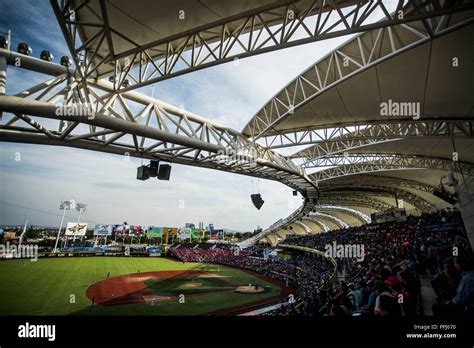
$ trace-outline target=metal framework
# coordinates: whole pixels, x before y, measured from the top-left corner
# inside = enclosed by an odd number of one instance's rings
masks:
[[[301,221],[296,221],[295,224],[297,224],[304,228],[307,234],[312,234],[315,232],[312,229]]]
[[[317,211],[313,211],[308,214],[311,217],[318,217],[322,219],[327,219],[333,222],[341,228],[348,228],[349,226],[349,224],[343,220],[331,214]]]
[[[413,180],[396,177],[372,175],[368,174],[363,174],[363,182],[383,186],[389,186],[401,188],[415,189],[416,190],[429,193],[433,193],[436,187],[428,184]],[[319,186],[321,190],[329,189],[334,187],[347,186],[353,186],[357,187],[361,182],[357,180],[353,177],[342,177],[333,180],[327,181],[322,182]]]
[[[307,220],[319,226],[323,232],[327,232],[331,230],[330,229],[328,225],[327,225],[323,222],[317,219],[312,217],[307,216],[303,218],[303,221]]]
[[[273,149],[305,145],[313,145],[290,156],[295,159],[301,157],[318,158],[341,153],[355,149],[387,142],[418,137],[435,138],[472,138],[474,134],[474,121],[470,118],[464,119],[429,119],[409,120],[405,119],[381,121],[356,125],[342,125],[338,127],[310,129],[288,133],[283,132],[277,135],[262,138],[268,147]]]
[[[297,110],[328,90],[361,73],[436,38],[474,22],[473,17],[460,21],[451,21],[454,13],[474,9],[474,0],[442,1],[434,0],[398,1],[395,12],[390,13],[383,1],[327,0],[281,0],[152,42],[138,44],[112,25],[109,16],[110,1],[50,0],[75,64],[74,69],[0,49],[0,111],[12,113],[13,117],[0,126],[0,141],[65,146],[196,166],[278,181],[300,192],[304,198],[303,204],[289,216],[276,222],[254,237],[239,243],[244,248],[292,224],[302,226],[308,234],[313,232],[303,221],[308,220],[318,224],[325,232],[330,228],[318,219],[328,219],[343,229],[350,225],[330,212],[348,214],[362,222],[369,221],[367,215],[349,207],[365,207],[375,210],[383,210],[396,206],[375,197],[397,197],[424,211],[429,211],[433,206],[421,195],[425,192],[433,193],[436,187],[411,180],[373,175],[377,172],[424,169],[447,170],[469,175],[473,172],[471,163],[405,154],[357,153],[355,149],[414,137],[470,139],[474,137],[472,118],[411,120],[406,119],[372,120],[341,124],[333,123],[306,128],[298,126],[282,130],[277,128]],[[165,79],[233,60],[296,45],[361,32],[355,38],[327,55],[286,86],[257,113],[242,133],[133,90]],[[14,66],[17,59],[21,60],[20,68],[51,75],[48,80],[12,96],[5,96],[6,64]],[[296,145],[312,145],[290,156],[284,156],[273,150]],[[114,42],[118,37],[132,48],[119,52]],[[379,22],[371,21],[375,11],[384,14]],[[353,179],[356,174],[364,174],[365,183]],[[80,19],[86,12],[95,20],[87,21]],[[414,194],[403,188],[421,191]],[[307,170],[316,169],[316,173],[308,174]]]
[[[323,191],[325,196],[338,195],[343,195],[347,194],[352,195],[360,195],[365,196],[369,195],[376,196],[389,197],[398,200],[402,200],[414,206],[419,210],[427,212],[433,210],[433,205],[419,195],[407,191],[392,187],[360,184],[356,187],[341,186]]]
[[[302,44],[379,28],[383,28],[419,20],[429,23],[426,19],[472,8],[472,1],[444,2],[434,1],[398,1],[397,10],[391,14],[382,1],[299,0],[276,1],[267,5],[189,30],[185,32],[141,45],[128,37],[118,29],[111,26],[108,17],[108,4],[102,0],[98,9],[92,7],[89,0],[79,2],[73,1],[51,0],[52,6],[69,47],[82,76],[87,77],[114,76],[114,90],[125,91],[145,86],[172,77],[237,59]],[[113,43],[115,37],[127,42],[131,48],[123,52],[115,52]],[[85,42],[81,42],[79,37],[85,28],[95,33]],[[375,12],[383,13],[383,20],[373,23],[369,16]],[[90,22],[81,20],[80,14],[88,13],[94,20]],[[317,17],[310,26],[308,19],[313,16]],[[430,32],[436,33],[431,27]]]
[[[395,205],[390,204],[380,200],[373,197],[364,196],[353,194],[348,194],[343,196],[339,195],[335,196],[321,196],[319,203],[329,205],[339,205],[359,207],[364,207],[372,209],[378,211],[387,210],[395,207]]]
[[[326,205],[318,205],[314,207],[317,211],[328,212],[334,211],[339,212],[350,215],[351,216],[358,220],[363,224],[370,223],[371,221],[371,217],[366,214],[365,214],[358,210],[342,206]]]
[[[401,155],[395,154],[391,155],[379,154],[381,155],[353,154],[349,156],[343,156],[337,155],[313,161],[304,167],[313,167],[318,168],[321,166],[337,166],[316,172],[309,176],[316,182],[320,182],[340,177],[358,174],[386,171],[402,170],[413,170],[427,168],[431,169],[446,170],[453,168],[454,170],[468,174],[472,173],[473,167],[471,163],[457,162],[457,166],[453,166],[454,162],[449,160],[437,158],[408,155]]]
[[[244,133],[256,140],[266,136],[284,133],[275,127],[292,115],[299,109],[315,98],[354,76],[400,54],[459,28],[473,22],[473,17],[459,23],[451,24],[446,16],[411,23],[405,23],[374,29],[361,34],[346,44],[331,52],[305,71],[274,96],[262,109],[258,111],[245,128]],[[275,140],[280,139],[274,146],[280,146],[286,142],[291,142],[291,138],[285,136],[285,141],[278,135],[271,141],[265,140],[265,146],[272,147]],[[473,8],[473,2],[444,2],[444,6],[453,9],[459,5]],[[388,38],[390,42],[388,50],[382,44],[383,40]],[[433,4],[425,3],[427,12],[430,13]],[[412,10],[411,4],[405,6],[403,11],[407,12]],[[399,37],[406,37],[405,41],[401,41]],[[402,35],[404,31],[412,35]],[[433,17],[437,15],[432,11]],[[326,128],[332,125],[325,125]]]
[[[63,143],[69,146],[88,147],[114,153],[127,153],[146,158],[157,158],[174,162],[206,166],[211,164],[219,169],[238,173],[245,172],[249,175],[270,177],[285,182],[293,175],[304,178],[304,174],[291,160],[247,140],[238,132],[193,114],[185,110],[135,92],[113,93],[110,83],[105,81],[89,82],[86,88],[77,80],[70,76],[71,72],[64,68],[63,73],[48,81],[12,97],[2,97],[2,110],[11,112],[15,115],[1,128],[6,140],[13,140],[16,135],[23,141],[30,138],[31,142],[49,143]],[[59,121],[55,130],[34,120],[24,114],[41,116]],[[0,56],[9,57],[9,62],[13,62],[17,55],[0,49]],[[30,57],[21,57],[22,61],[28,61],[27,66],[42,62]],[[22,129],[14,126],[21,119],[33,127]],[[88,114],[82,116],[79,109],[85,106]],[[58,104],[63,108],[61,116],[57,114]],[[26,99],[34,94],[35,99]],[[80,124],[89,126],[79,128]]]
[[[21,56],[22,63],[21,68],[44,72],[54,77],[15,96],[0,96],[0,110],[13,113],[13,117],[0,127],[0,139],[4,141],[75,147],[148,159],[158,159],[171,162],[219,170],[279,181],[305,194],[307,198],[302,206],[287,218],[271,227],[275,229],[293,222],[308,212],[316,202],[319,194],[316,186],[305,173],[303,169],[284,156],[248,140],[240,133],[182,109],[133,91],[125,92],[120,94],[114,93],[110,83],[106,81],[88,81],[87,86],[74,76],[71,70],[61,66],[0,49],[0,57],[13,65],[16,57]],[[28,127],[21,127],[17,125],[21,119]],[[30,115],[37,116],[45,121],[34,120]]]

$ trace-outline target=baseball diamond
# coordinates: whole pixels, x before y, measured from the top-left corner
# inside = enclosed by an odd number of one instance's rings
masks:
[[[195,263],[183,264],[174,260],[161,258],[91,257],[90,258],[41,259],[37,262],[14,260],[0,263],[0,283],[9,285],[0,287],[0,315],[64,315],[68,314],[95,315],[198,315],[216,312],[224,315],[227,310],[232,311],[283,299],[294,290],[277,280],[240,269],[218,265]],[[235,291],[241,286],[248,286],[248,284],[257,284],[265,290],[251,296]],[[180,294],[184,296],[180,303]]]

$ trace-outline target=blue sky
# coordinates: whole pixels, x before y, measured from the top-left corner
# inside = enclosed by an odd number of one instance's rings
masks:
[[[252,230],[258,226],[265,227],[294,211],[301,202],[301,197],[293,198],[290,189],[280,183],[241,176],[234,174],[173,164],[170,182],[154,180],[142,182],[135,179],[136,167],[140,165],[139,158],[126,161],[123,157],[77,149],[23,144],[1,143],[0,202],[58,213],[60,200],[72,199],[89,204],[84,217],[90,224],[128,222],[132,224],[174,226],[182,226],[187,222],[213,223],[218,228],[223,227],[241,231]],[[228,63],[157,83],[153,91],[154,97],[177,106],[183,105],[187,110],[240,131],[262,105],[300,72],[347,39],[347,37],[324,41],[265,54],[241,60],[238,66]],[[42,49],[48,49],[54,54],[56,63],[68,51],[48,1],[2,0],[0,4],[0,32],[4,33],[10,28],[13,34],[12,49],[21,41],[27,41],[33,48],[33,56],[37,57]],[[59,225],[59,217],[0,204],[0,224],[22,224],[26,218],[30,224]],[[7,94],[12,95],[49,78],[40,74],[9,67],[7,74]],[[257,185],[265,201],[261,210],[257,211],[249,200]],[[142,93],[151,94],[152,86],[140,89]],[[11,117],[4,114],[2,124]]]

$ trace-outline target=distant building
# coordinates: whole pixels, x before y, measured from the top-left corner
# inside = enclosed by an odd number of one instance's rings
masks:
[[[185,223],[185,228],[195,228],[195,224],[193,223]]]
[[[5,243],[6,241],[10,241],[19,239],[19,237],[16,237],[16,232],[8,231],[9,232],[4,232],[4,239]]]

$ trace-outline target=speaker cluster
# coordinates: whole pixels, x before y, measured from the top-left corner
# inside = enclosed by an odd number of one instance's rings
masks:
[[[261,194],[251,194],[251,199],[254,206],[259,210],[263,206],[264,202],[264,201],[261,196]]]
[[[151,177],[156,177],[160,180],[169,180],[171,172],[171,165],[167,164],[159,164],[159,161],[155,160],[151,160],[149,165],[143,165],[137,168],[137,179],[142,181],[147,180]]]

